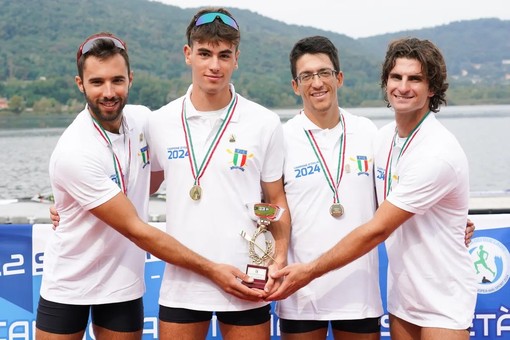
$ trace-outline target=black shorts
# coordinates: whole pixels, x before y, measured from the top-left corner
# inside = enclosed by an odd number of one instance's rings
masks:
[[[305,333],[328,327],[330,321],[331,323],[332,329],[339,331],[355,333],[363,333],[363,334],[380,332],[380,317],[375,318],[371,318],[351,320],[336,320],[328,321],[306,320],[298,320],[280,319],[280,331],[283,333]]]
[[[36,327],[43,331],[56,334],[73,334],[85,330],[88,323],[90,313],[93,324],[117,332],[135,332],[143,329],[144,318],[143,305],[143,299],[141,298],[131,301],[116,303],[97,305],[74,305],[57,303],[48,301],[41,297],[38,305],[36,323]]]
[[[217,320],[225,324],[240,326],[252,326],[265,323],[271,319],[271,308],[269,304],[268,305],[255,309],[240,311],[215,312]],[[181,308],[174,308],[159,305],[159,320],[164,322],[179,323],[193,323],[206,321],[210,321],[212,319],[213,311],[200,311]]]

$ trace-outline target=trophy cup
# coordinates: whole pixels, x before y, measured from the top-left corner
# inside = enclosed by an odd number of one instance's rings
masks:
[[[265,203],[248,203],[247,207],[251,218],[257,222],[257,228],[254,234],[250,237],[245,231],[241,231],[240,235],[249,242],[249,254],[252,264],[247,264],[246,274],[254,279],[253,283],[242,282],[246,285],[251,288],[263,289],[268,279],[268,264],[271,260],[275,261],[273,257],[275,252],[275,244],[274,239],[267,228],[272,221],[278,221],[285,210],[273,204]]]

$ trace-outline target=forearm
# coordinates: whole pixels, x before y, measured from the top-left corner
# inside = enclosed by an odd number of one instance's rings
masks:
[[[135,208],[124,194],[120,193],[107,202],[91,210],[94,215],[126,237],[138,246],[164,261],[179,266],[186,268],[205,276],[209,277],[213,263],[186,247],[170,235],[163,231],[146,223],[139,218]]]
[[[291,226],[290,218],[290,214],[285,201],[285,210],[282,216],[279,221],[271,223],[269,230],[272,234],[275,241],[275,249],[276,249],[274,257],[276,262],[280,265],[286,265],[287,261],[288,250],[288,246],[290,238]],[[282,202],[278,205],[281,207]]]
[[[276,249],[274,257],[276,261],[279,265],[286,265],[287,262],[288,246],[290,238],[291,226],[290,214],[284,190],[283,189],[283,181],[280,179],[279,181],[263,184],[265,201],[268,203],[276,205],[285,210],[278,221],[273,222],[269,225],[268,229],[272,234],[275,241],[275,247]]]
[[[407,220],[414,215],[397,207],[386,201],[384,201],[375,213],[373,218],[369,221],[353,230],[342,239],[332,248],[315,260],[312,267],[314,278],[321,276],[330,271],[342,267],[351,262],[364,255],[381,243],[385,241],[389,236]]]
[[[163,171],[158,171],[154,172],[155,171],[151,172],[150,189],[149,193],[152,195],[158,191],[164,179],[164,175]]]
[[[139,229],[140,232],[129,237],[136,245],[162,260],[171,264],[188,269],[206,277],[210,277],[214,263],[185,246],[173,237],[157,228],[144,223]]]
[[[311,263],[310,268],[313,279],[317,278],[331,271],[342,267],[366,254],[386,239],[386,235],[372,230],[369,225],[365,224],[355,229],[335,245],[335,246],[324,253],[318,258]]]

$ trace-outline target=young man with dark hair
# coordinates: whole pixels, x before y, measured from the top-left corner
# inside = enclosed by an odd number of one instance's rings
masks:
[[[192,19],[186,31],[187,42],[183,50],[185,60],[192,70],[192,84],[185,95],[154,112],[149,119],[149,130],[153,169],[165,172],[167,208],[166,214],[167,232],[192,250],[211,260],[229,264],[232,268],[228,284],[219,285],[182,267],[167,264],[160,292],[160,338],[165,339],[204,339],[215,311],[223,339],[270,339],[270,304],[262,300],[267,293],[246,287],[239,278],[245,275],[243,271],[250,262],[249,243],[239,234],[245,228],[255,229],[255,223],[251,218],[247,206],[262,201],[287,208],[282,182],[283,142],[280,120],[278,115],[238,94],[231,82],[231,76],[238,66],[240,35],[240,26],[227,10],[220,8],[208,8],[199,11]],[[289,222],[287,210],[280,221],[271,224],[269,228],[274,236],[276,249],[273,263],[268,266],[271,272],[286,263]],[[268,292],[279,284],[270,279],[265,288]]]

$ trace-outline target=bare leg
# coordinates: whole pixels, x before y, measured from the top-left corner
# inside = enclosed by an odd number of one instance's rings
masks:
[[[172,340],[176,339],[183,340],[188,340],[205,339],[209,328],[210,321],[199,322],[193,323],[178,323],[166,322],[159,320],[159,340]]]
[[[357,333],[334,330],[333,331],[334,339],[337,340],[379,340],[380,338],[380,332],[372,333]]]
[[[416,339],[425,340],[446,339],[451,340],[469,340],[469,330],[457,330],[441,328],[422,327],[412,324],[390,314],[390,331],[392,340],[412,340]]]
[[[444,339],[453,340],[468,340],[470,336],[468,330],[458,330],[439,328],[422,328],[422,335],[421,339],[424,340]]]
[[[85,330],[76,333],[70,334],[59,334],[49,333],[36,328],[36,332],[35,337],[38,340],[82,340]]]
[[[391,340],[415,340],[421,338],[421,327],[410,323],[391,314],[389,315]]]
[[[226,324],[219,322],[221,333],[224,340],[270,340],[270,320],[262,324],[251,326],[239,326]]]
[[[326,339],[327,333],[327,328],[323,328],[312,331],[301,333],[281,333],[281,340],[322,340]]]
[[[94,333],[96,340],[138,340],[142,339],[142,330],[134,332],[120,332],[109,330],[105,328],[95,325],[93,327]]]

